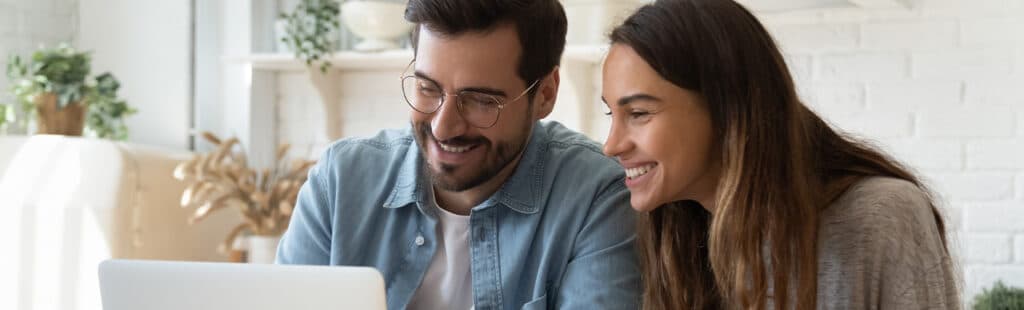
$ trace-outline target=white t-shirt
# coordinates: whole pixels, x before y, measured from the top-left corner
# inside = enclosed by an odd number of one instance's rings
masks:
[[[436,199],[433,203],[438,215],[438,232],[441,236],[438,240],[437,251],[433,258],[419,287],[414,294],[409,305],[409,309],[473,309],[473,291],[470,266],[469,245],[469,232],[470,216],[457,215],[437,206]]]

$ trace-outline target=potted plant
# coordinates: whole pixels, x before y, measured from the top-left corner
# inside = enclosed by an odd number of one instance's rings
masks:
[[[138,112],[123,100],[117,97],[117,92],[121,85],[114,76],[109,73],[105,73],[95,77],[95,84],[86,99],[89,107],[86,122],[86,130],[96,137],[117,140],[126,140],[128,137],[128,129],[124,121],[125,118]]]
[[[1007,287],[1001,281],[997,281],[991,289],[984,289],[983,292],[975,297],[973,309],[978,310],[1024,309],[1024,289],[1013,287]]]
[[[280,18],[286,20],[285,35],[282,40],[294,54],[298,58],[304,60],[307,65],[319,64],[321,72],[325,72],[330,65],[328,58],[335,51],[338,44],[340,25],[339,19],[340,5],[340,0],[301,0],[291,12],[281,14]]]
[[[124,140],[127,136],[128,132],[124,124],[124,118],[137,112],[123,100],[118,99],[117,92],[120,84],[112,74],[105,73],[90,79],[91,61],[89,53],[77,51],[65,43],[53,49],[41,49],[33,53],[31,59],[24,61],[17,55],[12,56],[8,64],[7,73],[12,82],[11,89],[20,105],[23,114],[29,120],[33,114],[36,118],[37,132],[41,134],[56,134],[74,136],[81,136],[85,128],[93,135],[100,138]],[[9,104],[6,109],[13,108]]]
[[[226,252],[232,247],[236,238],[242,233],[249,232],[249,262],[272,263],[278,240],[286,229],[300,188],[306,180],[308,171],[316,161],[301,159],[287,161],[286,156],[289,148],[287,144],[279,146],[276,156],[276,165],[271,169],[255,169],[249,167],[244,151],[235,151],[239,141],[235,138],[223,140],[208,132],[202,132],[204,138],[218,147],[208,154],[197,155],[192,159],[178,165],[174,171],[174,178],[189,183],[181,197],[181,207],[196,208],[188,223],[196,223],[219,209],[234,208],[241,212],[244,221],[232,229],[219,248],[220,252]]]

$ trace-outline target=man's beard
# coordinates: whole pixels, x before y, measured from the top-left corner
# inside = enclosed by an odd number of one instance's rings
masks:
[[[433,185],[446,191],[459,192],[474,188],[492,179],[511,163],[523,150],[528,140],[531,129],[527,129],[523,136],[517,137],[518,143],[499,143],[495,145],[492,141],[483,137],[458,137],[441,142],[445,144],[458,146],[473,145],[477,148],[484,148],[485,152],[483,161],[477,166],[470,164],[459,167],[441,163],[432,163],[426,156],[428,148],[428,143],[437,143],[429,124],[425,123],[413,123],[416,141],[426,161],[423,169],[430,178]],[[460,179],[454,175],[458,169],[467,170],[468,176]]]

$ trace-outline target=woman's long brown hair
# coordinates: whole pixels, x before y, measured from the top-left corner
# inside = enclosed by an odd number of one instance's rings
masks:
[[[766,309],[770,299],[776,309],[812,309],[816,307],[818,222],[821,211],[860,179],[871,176],[896,177],[913,183],[928,193],[922,183],[904,167],[878,150],[838,133],[799,101],[794,84],[781,53],[767,31],[748,10],[730,0],[659,0],[638,10],[610,34],[611,42],[630,46],[665,79],[678,86],[701,94],[710,112],[722,171],[715,198],[714,216],[692,201],[675,202],[643,215],[639,227],[639,248],[643,272],[645,309],[697,309],[720,308]],[[936,223],[946,245],[944,223],[933,203]]]

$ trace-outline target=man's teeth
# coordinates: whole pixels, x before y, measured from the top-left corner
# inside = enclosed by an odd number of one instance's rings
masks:
[[[655,164],[651,164],[645,166],[633,168],[629,168],[625,169],[626,174],[628,178],[632,179],[646,174],[647,173],[657,165]]]
[[[440,147],[446,152],[457,153],[462,153],[467,151],[473,147],[471,146],[461,146],[463,147],[456,146],[452,146],[444,144],[439,143]]]

